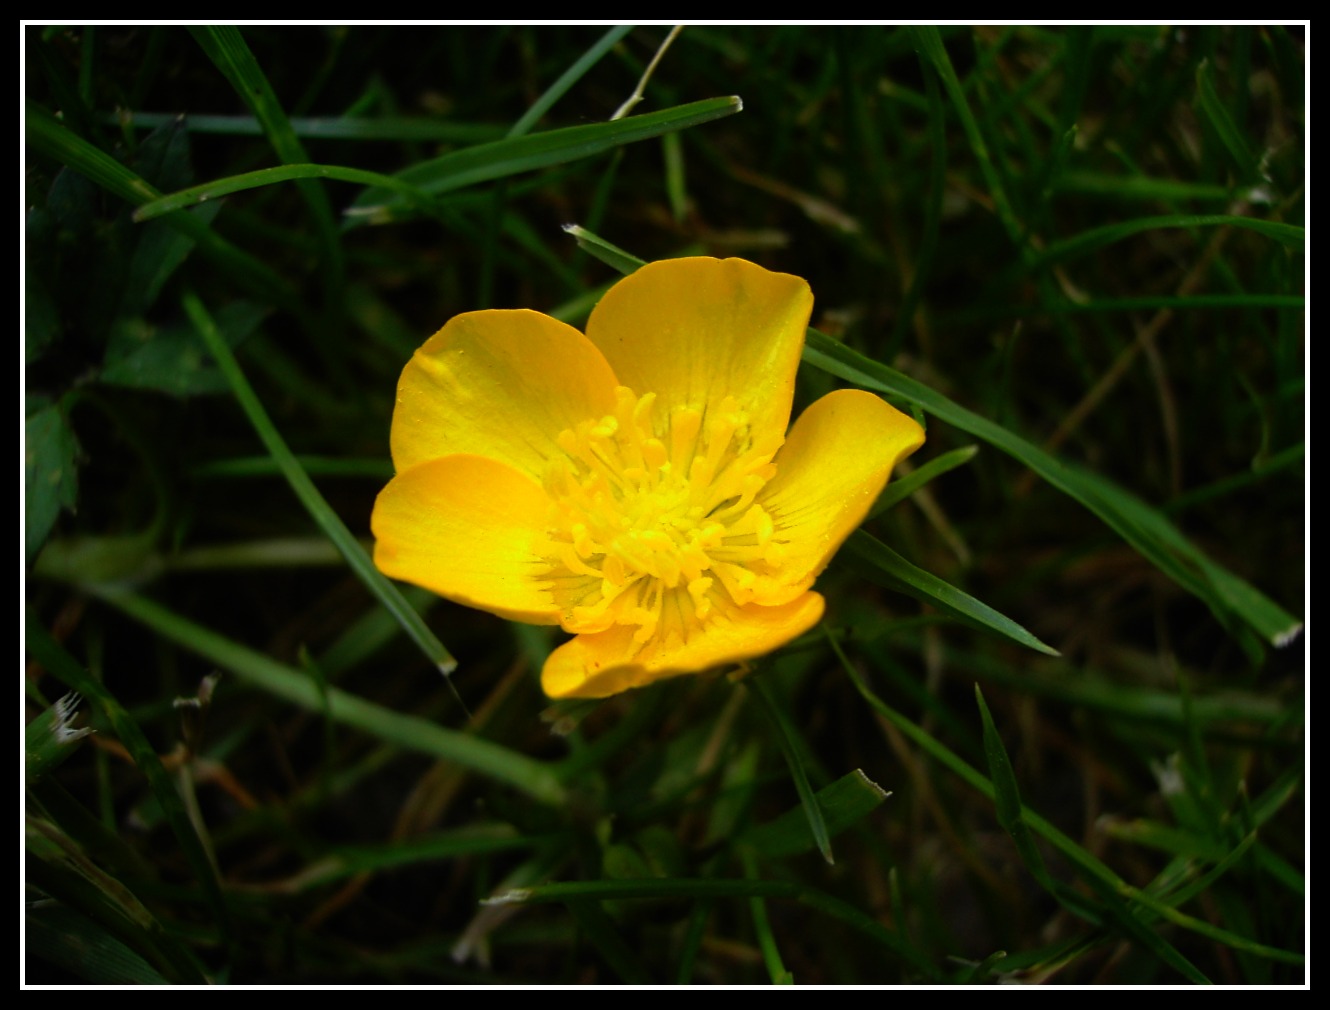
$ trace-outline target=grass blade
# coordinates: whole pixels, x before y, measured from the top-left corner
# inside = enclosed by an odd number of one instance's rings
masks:
[[[239,404],[295,493],[311,516],[341,553],[355,574],[397,620],[404,630],[431,662],[447,676],[456,668],[455,660],[402,595],[399,589],[375,568],[367,553],[319,492],[277,431],[242,371],[232,351],[219,332],[199,299],[190,292],[183,297],[186,312],[198,330],[205,345],[225,375]]]
[[[612,122],[576,126],[469,147],[407,168],[394,177],[432,195],[593,156],[621,146],[729,116],[742,110],[742,100],[735,96],[706,100]],[[359,196],[347,214],[377,221],[384,220],[403,204],[388,191],[375,186]]]
[[[508,785],[546,805],[559,805],[565,801],[565,791],[548,765],[478,737],[441,727],[425,719],[394,712],[330,685],[321,690],[311,677],[230,640],[147,599],[124,590],[103,586],[89,588],[100,599],[184,648],[205,657],[259,689],[333,721],[356,728],[399,747],[446,760]]]
[[[909,29],[918,48],[932,65],[955,108],[960,123],[982,172],[999,218],[1013,243],[1024,255],[1028,248],[1023,227],[1017,217],[981,130],[970,108],[968,100],[936,27],[928,26],[915,26]]]
[[[1235,215],[1212,214],[1208,215],[1167,215],[1138,218],[1090,229],[1071,238],[1051,243],[1041,252],[1034,255],[1028,266],[1031,270],[1084,255],[1140,233],[1152,230],[1228,226],[1254,231],[1296,251],[1301,251],[1305,244],[1305,228],[1294,225]]]
[[[634,25],[620,25],[612,28],[565,71],[532,105],[507,133],[510,138],[526,135],[545,113],[612,48],[633,29]]]
[[[136,722],[107,688],[83,669],[56,641],[32,613],[28,613],[25,626],[27,647],[37,661],[71,690],[80,693],[104,718],[133,758],[159,804],[190,868],[202,889],[215,921],[224,934],[229,932],[230,921],[213,864],[189,817],[179,791],[159,759],[156,752]]]
[[[370,171],[331,165],[301,163],[263,169],[215,180],[184,189],[152,200],[139,207],[134,214],[134,219],[140,222],[159,217],[180,209],[199,204],[231,194],[287,181],[324,178],[376,186],[401,193],[414,203],[427,204],[431,199],[417,187],[393,177]]]
[[[96,184],[137,207],[162,196],[156,189],[127,167],[62,126],[48,112],[30,104],[26,110],[26,139],[37,150],[77,171]],[[202,252],[252,290],[269,298],[277,304],[301,314],[302,309],[292,290],[282,282],[275,280],[269,267],[216,234],[205,221],[191,214],[178,214],[165,218],[169,223],[194,241]]]
[[[1233,162],[1239,178],[1245,183],[1255,182],[1259,177],[1259,166],[1236,124],[1215,88],[1212,65],[1209,60],[1202,60],[1196,71],[1197,101],[1201,111],[1216,133]]]
[[[875,502],[869,514],[870,519],[878,517],[895,505],[909,497],[920,488],[940,476],[969,462],[979,451],[979,446],[971,445],[952,450],[936,457],[909,474],[892,481]]]
[[[270,84],[237,27],[231,26],[199,26],[191,29],[191,33],[207,55],[222,72],[261,124],[265,134],[280,159],[287,164],[303,164],[309,160]],[[324,281],[330,305],[335,304],[343,288],[344,263],[336,221],[326,190],[312,180],[298,183],[301,192],[314,217],[327,266]]]
[[[858,530],[850,537],[842,549],[841,557],[849,561],[858,573],[871,580],[933,606],[969,625],[994,632],[1028,648],[1053,656],[1060,655],[1057,651],[1041,641],[1020,625],[936,576],[916,566],[863,530]]]
[[[857,769],[816,793],[816,800],[823,814],[829,838],[839,834],[878,808],[891,795],[867,777],[861,769]],[[811,832],[808,818],[801,805],[763,824],[748,828],[738,840],[768,858],[782,858],[803,853],[816,847],[817,843]]]
[[[865,357],[810,327],[803,360],[843,379],[911,402],[919,408],[1009,454],[1099,517],[1138,551],[1186,589],[1203,599],[1226,627],[1248,626],[1277,647],[1288,643],[1300,630],[1302,624],[1264,595],[1205,556],[1160,513],[1109,482],[1064,463],[1001,426],[970,411],[914,379]]]
[[[765,679],[759,674],[748,681],[755,695],[760,699],[777,735],[778,742],[789,766],[808,826],[818,850],[829,865],[834,865],[828,830],[821,806],[808,778],[794,733],[778,706]]]

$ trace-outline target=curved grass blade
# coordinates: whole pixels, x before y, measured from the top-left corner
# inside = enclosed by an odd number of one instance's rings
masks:
[[[469,147],[412,166],[394,175],[399,181],[410,184],[433,196],[481,183],[589,157],[632,143],[728,116],[742,110],[742,99],[732,96],[706,100],[612,122],[576,126]],[[347,212],[349,216],[379,220],[388,217],[404,202],[379,186],[363,192]]]
[[[805,362],[859,385],[900,398],[1007,453],[1095,514],[1149,560],[1185,588],[1205,601],[1226,627],[1249,627],[1275,646],[1287,645],[1301,629],[1301,623],[1250,585],[1212,561],[1191,543],[1159,512],[1108,481],[1064,463],[1001,426],[970,411],[918,381],[862,355],[810,327],[803,354]]]
[[[610,966],[626,984],[645,985],[651,982],[637,955],[627,943],[598,901],[585,899],[570,899],[564,903],[581,930]]]
[[[828,865],[834,865],[828,830],[818,798],[808,779],[794,732],[781,712],[764,677],[760,673],[747,682],[760,700],[777,734],[777,738],[790,770],[808,826],[817,847]]]
[[[842,549],[841,557],[848,560],[858,573],[874,581],[935,607],[967,624],[997,633],[1019,644],[1051,656],[1059,655],[1058,651],[1040,640],[1014,621],[934,575],[916,566],[863,530],[853,533]]]
[[[197,42],[230,83],[261,124],[270,143],[280,159],[289,164],[303,164],[309,161],[301,142],[293,130],[270,84],[238,28],[231,26],[200,26],[189,29]],[[323,280],[330,305],[336,304],[343,288],[344,262],[336,219],[326,190],[311,180],[298,183],[302,195],[313,214],[322,245],[326,268]]]
[[[928,979],[937,980],[938,971],[924,954],[914,948],[897,933],[883,926],[872,917],[828,894],[787,880],[746,880],[703,878],[632,878],[552,883],[512,889],[484,900],[485,905],[556,903],[584,900],[641,900],[667,898],[700,900],[761,898],[792,900],[828,915],[876,939]]]
[[[936,457],[909,474],[891,481],[869,511],[869,519],[878,517],[893,506],[906,499],[920,488],[940,476],[969,462],[979,451],[979,446],[971,445],[952,450]]]
[[[141,222],[153,219],[180,209],[199,204],[224,196],[286,181],[323,178],[372,185],[399,192],[414,204],[427,204],[431,199],[418,188],[393,177],[370,171],[331,165],[300,163],[268,168],[218,179],[162,196],[140,206],[134,213],[134,220]]]
[[[87,587],[100,599],[188,650],[205,657],[258,688],[342,725],[352,726],[396,746],[449,761],[510,786],[544,804],[555,806],[565,802],[565,790],[549,766],[479,737],[441,727],[424,719],[391,711],[331,685],[322,690],[311,677],[192,622],[143,597],[109,586]]]
[[[1239,177],[1244,182],[1250,183],[1259,179],[1259,166],[1236,124],[1219,96],[1214,84],[1210,60],[1202,60],[1196,69],[1197,102],[1203,114],[1215,131],[1231,159]]]
[[[919,49],[931,64],[953,104],[959,120],[981,169],[999,218],[1013,243],[1025,257],[1028,250],[1024,228],[1016,215],[997,167],[988,149],[986,141],[972,112],[968,100],[936,27],[928,26],[914,26],[909,29]]]
[[[93,863],[57,825],[28,813],[25,819],[26,884],[87,917],[129,947],[162,975],[173,981],[191,984],[206,984],[207,980],[188,952],[127,887]]]
[[[219,332],[199,299],[191,293],[186,293],[182,300],[187,314],[198,330],[206,347],[225,375],[239,404],[306,510],[341,553],[355,574],[397,620],[404,630],[431,662],[447,676],[456,668],[455,660],[393,583],[376,569],[364,549],[319,492],[277,431],[242,371],[231,349]]]
[[[481,143],[504,137],[504,128],[498,124],[469,123],[435,119],[422,116],[388,116],[371,118],[346,116],[342,117],[289,117],[288,122],[295,136],[302,139],[329,139],[359,141],[440,142],[453,143]],[[259,136],[264,134],[264,127],[255,116],[190,114],[184,125],[192,133],[238,136]],[[98,121],[119,127],[150,130],[180,120],[180,113],[129,112],[102,113]]]
[[[620,25],[612,28],[577,60],[540,96],[507,133],[508,138],[524,136],[555,103],[611,49],[633,29],[634,25]]]
[[[1049,875],[1042,858],[1035,845],[1023,816],[1023,808],[1014,772],[1008,755],[998,733],[980,687],[975,684],[975,696],[981,715],[984,752],[994,790],[994,798],[999,824],[1011,837],[1023,862],[1041,886],[1057,897],[1060,890]]]
[[[73,691],[80,693],[104,718],[133,758],[159,804],[192,872],[200,884],[216,923],[225,934],[230,932],[229,918],[214,866],[189,817],[179,791],[139,726],[108,689],[88,673],[55,640],[30,611],[26,617],[26,642],[28,650],[49,672]]]
[[[162,194],[138,175],[112,157],[76,135],[61,125],[43,109],[30,104],[26,109],[26,138],[34,148],[73,169],[103,188],[137,207],[160,198]],[[201,253],[211,258],[249,288],[283,307],[303,316],[304,311],[291,288],[275,279],[269,267],[216,234],[203,219],[189,213],[170,216],[165,220],[196,243]]]
[[[1305,244],[1305,229],[1299,226],[1235,215],[1212,214],[1208,215],[1167,215],[1139,218],[1090,229],[1071,238],[1050,244],[1042,251],[1034,255],[1027,266],[1031,270],[1083,255],[1146,231],[1168,229],[1230,226],[1254,231],[1297,251],[1301,251]]]
[[[767,912],[765,900],[757,895],[748,899],[754,932],[772,983],[778,985],[793,985],[793,975],[785,968]],[[755,858],[750,851],[740,851],[740,858],[747,878],[754,880],[759,879]]]
[[[573,237],[579,247],[600,261],[626,275],[645,265],[646,261],[640,259],[577,224],[568,224],[564,226],[564,232]]]
[[[57,906],[27,909],[25,916],[25,940],[27,953],[52,963],[91,983],[141,985],[169,985],[169,981],[140,956],[110,933],[70,908]]]
[[[1109,919],[1161,959],[1193,982],[1206,985],[1210,981],[1180,952],[1157,933],[1128,906],[1134,902],[1145,912],[1153,912],[1184,928],[1200,933],[1227,945],[1274,960],[1301,963],[1303,958],[1296,953],[1262,945],[1252,945],[1252,941],[1177,911],[1126,883],[1113,870],[1042,817],[1022,805],[1021,817],[1033,832],[1039,835],[1063,856],[1100,898]],[[993,783],[921,727],[890,707],[869,688],[833,636],[828,637],[841,665],[865,701],[912,742],[940,764],[991,801],[997,802]],[[1072,898],[1074,893],[1063,889],[1060,894],[1065,898]],[[1156,906],[1167,908],[1167,915]]]

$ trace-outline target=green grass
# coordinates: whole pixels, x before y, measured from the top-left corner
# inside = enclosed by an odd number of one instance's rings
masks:
[[[631,114],[611,122],[665,41],[669,28],[230,28],[26,27],[26,982],[73,983],[813,984],[990,983],[1298,985],[1305,982],[1305,235],[1304,32],[1298,27],[685,28],[663,53]],[[842,384],[874,390],[925,423],[929,437],[817,585],[829,600],[825,624],[739,676],[684,677],[599,703],[550,703],[539,691],[539,669],[561,634],[504,622],[386,581],[368,562],[369,510],[391,471],[387,439],[397,376],[414,348],[456,313],[490,306],[540,309],[579,326],[606,287],[647,259],[731,254],[807,278],[816,298],[795,409]]]

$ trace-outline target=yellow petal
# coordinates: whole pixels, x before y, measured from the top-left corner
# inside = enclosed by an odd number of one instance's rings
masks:
[[[650,640],[640,651],[633,653],[633,626],[617,626],[601,633],[580,635],[556,649],[547,660],[542,675],[542,689],[552,698],[576,697],[601,698],[670,677],[737,663],[766,654],[810,629],[821,617],[826,603],[819,594],[810,592],[781,607],[750,606],[715,615],[691,632],[686,642],[673,635],[665,641]]]
[[[454,601],[514,620],[542,624],[557,624],[558,612],[542,577],[549,567],[532,549],[542,534],[548,503],[544,490],[522,473],[494,460],[468,455],[452,455],[419,464],[399,473],[377,497],[370,524],[376,540],[374,562],[388,576],[416,584]]]
[[[874,395],[860,390],[843,390],[829,394],[812,404],[797,420],[775,460],[776,473],[757,499],[770,514],[775,524],[775,540],[785,543],[781,577],[788,584],[811,585],[842,543],[864,519],[896,464],[924,444],[924,432],[917,422]]]
[[[805,280],[769,271],[742,259],[687,258],[652,262],[615,284],[594,309],[587,325],[587,336],[604,353],[620,383],[640,394],[656,392],[665,417],[669,408],[689,406],[706,411],[732,395],[747,414],[756,437],[779,441],[788,423],[795,377],[814,297]]]
[[[400,377],[391,433],[391,453],[398,472],[429,459],[461,453],[483,456],[505,463],[540,481],[547,457],[560,453],[555,441],[560,432],[592,417],[600,417],[613,411],[616,379],[601,353],[575,328],[530,310],[490,310],[466,313],[453,318],[415,353]]]

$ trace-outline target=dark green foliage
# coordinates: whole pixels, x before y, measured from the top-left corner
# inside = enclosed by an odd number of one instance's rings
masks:
[[[1108,983],[1298,984],[1304,980],[1304,324],[1305,46],[1300,27],[686,27],[663,55],[630,116],[609,124],[667,37],[668,27],[186,28],[26,27],[25,454],[28,653],[27,982],[125,983]],[[537,677],[558,633],[504,622],[383,581],[364,559],[372,501],[391,472],[386,439],[398,373],[414,348],[456,313],[486,306],[536,308],[580,325],[605,287],[646,258],[738,255],[807,278],[817,299],[796,406],[847,382],[878,392],[927,423],[928,442],[818,586],[830,602],[824,626],[746,673],[683,678],[599,703],[548,705]]]

